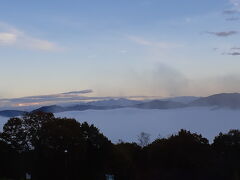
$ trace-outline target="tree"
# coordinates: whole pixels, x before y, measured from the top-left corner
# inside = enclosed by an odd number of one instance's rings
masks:
[[[86,123],[81,124],[74,119],[64,118],[55,118],[52,113],[34,112],[25,115],[19,118],[11,118],[4,126],[3,131],[0,136],[1,140],[19,153],[23,159],[22,164],[24,168],[23,172],[31,172],[33,179],[56,179],[60,180],[66,177],[69,179],[101,179],[110,167],[109,162],[111,159],[112,143],[95,127]]]
[[[35,169],[35,174],[38,179],[56,179],[60,180],[65,179],[75,179],[81,175],[79,174],[83,174],[83,170],[81,169],[86,153],[86,145],[85,145],[83,133],[81,129],[81,124],[74,119],[62,118],[53,118],[53,119],[42,124],[38,134],[39,136],[39,141],[37,147],[34,151],[35,157],[35,163],[34,161]]]
[[[84,137],[83,132],[81,126],[81,124],[74,119],[60,118],[55,118],[54,120],[45,122],[42,126],[39,132],[39,141],[40,139],[39,145],[43,148],[45,148],[50,149],[54,151],[63,152],[66,150],[69,152],[75,150],[73,149],[79,148],[84,146]]]
[[[14,149],[18,151],[22,151],[28,148],[28,144],[26,141],[26,133],[23,126],[23,122],[22,119],[18,118],[11,118],[3,127],[3,131],[0,135],[1,140],[6,143],[8,144]]]
[[[180,130],[177,135],[173,135],[168,138],[161,138],[156,140],[143,149],[143,156],[147,159],[143,162],[145,165],[143,168],[147,174],[145,179],[196,179],[193,177],[202,177],[201,179],[207,179],[203,177],[208,173],[207,172],[210,165],[209,160],[211,156],[209,153],[210,151],[210,147],[206,138],[204,138],[200,135],[184,130]],[[201,169],[201,173],[197,171]]]
[[[216,137],[215,137],[214,141],[213,146],[217,147],[226,148],[235,148],[240,149],[240,131],[238,130],[231,130],[226,134],[221,133]]]
[[[240,130],[234,129],[236,130],[231,130],[227,133],[223,134],[224,133],[221,133],[214,139],[213,148],[217,153],[218,164],[222,167],[221,168],[225,170],[226,171],[223,171],[226,177],[234,179],[239,179],[240,175],[240,164],[239,166],[240,158]]]
[[[1,178],[6,179],[17,179],[21,177],[22,166],[21,165],[19,160],[20,160],[18,153],[9,146],[9,145],[2,141],[0,141],[0,180]]]
[[[115,154],[115,169],[116,169],[114,173],[118,179],[128,180],[132,180],[137,178],[137,174],[138,174],[137,170],[139,167],[137,166],[141,165],[139,163],[141,159],[142,158],[140,153],[142,148],[135,143],[128,143],[120,142],[114,146]]]
[[[150,142],[150,134],[143,132],[142,131],[138,137],[139,145],[139,146],[143,147],[147,146]]]
[[[45,122],[50,121],[54,119],[54,117],[52,113],[35,112],[33,113],[29,113],[20,118],[12,118],[5,124],[3,128],[3,132],[0,135],[0,139],[10,145],[11,147],[20,152],[28,151],[34,149],[38,145],[40,137],[39,138],[39,133],[42,126]]]

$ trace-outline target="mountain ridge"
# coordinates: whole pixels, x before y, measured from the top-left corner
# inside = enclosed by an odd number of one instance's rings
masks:
[[[70,111],[74,111],[97,110],[103,110],[123,108],[128,108],[151,109],[173,109],[189,107],[197,107],[195,106],[201,107],[205,106],[221,108],[240,109],[240,93],[221,93],[205,97],[183,96],[178,97],[161,99],[157,99],[145,101],[141,101],[126,99],[124,98],[95,101],[67,106],[53,105],[47,106],[43,106],[34,110],[28,112],[34,112],[38,111],[56,113]],[[28,111],[10,110],[0,110],[0,116],[10,117],[21,116]]]

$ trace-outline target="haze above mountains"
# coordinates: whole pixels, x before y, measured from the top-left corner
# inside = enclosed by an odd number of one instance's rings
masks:
[[[217,94],[206,97],[198,97],[188,96],[169,98],[165,99],[145,100],[132,100],[123,98],[102,100],[89,102],[84,102],[64,105],[60,105],[56,104],[57,105],[44,106],[32,110],[26,111],[8,109],[0,111],[0,116],[9,117],[19,116],[25,113],[35,111],[41,111],[46,112],[57,113],[71,111],[99,110],[105,110],[125,108],[151,109],[172,109],[192,107],[210,107],[214,109],[219,108],[240,109],[240,93],[224,93],[220,94]]]

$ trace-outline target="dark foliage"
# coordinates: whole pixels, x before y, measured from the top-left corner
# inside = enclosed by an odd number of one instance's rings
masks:
[[[231,130],[225,134],[220,133],[214,140],[213,144],[209,144],[208,140],[200,135],[183,130],[167,138],[160,138],[149,144],[147,143],[141,146],[134,143],[123,143],[113,144],[95,127],[86,123],[80,123],[73,119],[63,118],[55,118],[52,113],[34,112],[23,116],[22,118],[11,118],[4,126],[3,131],[0,135],[0,178],[13,179],[19,180],[24,179],[25,173],[30,173],[33,180],[76,180],[80,179],[95,180],[104,180],[106,174],[114,174],[116,180],[183,180],[240,180],[240,130]]]

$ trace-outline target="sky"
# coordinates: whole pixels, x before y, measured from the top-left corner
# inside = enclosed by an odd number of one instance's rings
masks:
[[[107,96],[157,96],[161,97],[193,95],[198,96],[204,96],[224,92],[240,92],[240,0],[121,0],[117,1],[109,0],[44,0],[38,1],[26,0],[22,1],[16,0],[9,1],[3,0],[0,7],[0,98],[15,98],[28,96],[51,95],[66,92],[74,92],[84,90],[89,90],[88,96],[100,97]]]

